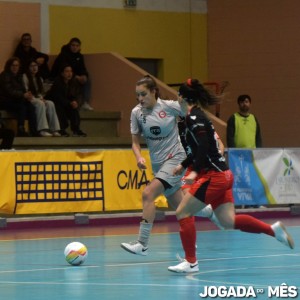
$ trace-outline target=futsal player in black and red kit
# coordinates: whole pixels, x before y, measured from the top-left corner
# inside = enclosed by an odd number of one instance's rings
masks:
[[[238,229],[245,232],[254,233],[263,233],[274,237],[279,241],[292,249],[294,248],[294,243],[292,238],[287,232],[285,228],[281,222],[277,222],[272,225],[267,224],[251,216],[242,214],[235,216],[234,201],[232,191],[233,182],[234,178],[232,173],[228,167],[223,156],[219,151],[215,131],[212,123],[208,118],[202,108],[218,103],[218,99],[214,97],[195,79],[188,79],[187,82],[180,87],[179,92],[180,96],[186,101],[189,111],[186,117],[186,140],[190,147],[192,153],[174,169],[174,174],[180,174],[186,167],[192,167],[192,170],[184,177],[187,184],[191,184],[190,188],[179,205],[176,211],[176,215],[180,225],[180,237],[185,254],[185,258],[178,265],[168,267],[168,271],[189,273],[199,271],[196,255],[196,229],[193,220],[193,216],[207,205],[211,205],[217,218],[222,226],[226,229]]]

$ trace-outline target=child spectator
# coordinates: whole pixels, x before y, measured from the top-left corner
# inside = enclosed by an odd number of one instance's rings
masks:
[[[56,78],[52,86],[47,94],[47,98],[51,99],[54,101],[56,109],[60,124],[61,132],[60,132],[62,136],[69,136],[66,130],[69,125],[68,120],[70,121],[70,127],[73,132],[73,136],[78,137],[85,137],[86,135],[80,128],[80,120],[79,107],[81,96],[80,92],[80,88],[77,81],[74,77],[72,67],[69,65],[65,65],[61,70],[60,74]]]
[[[40,136],[46,137],[53,136],[61,136],[59,132],[60,128],[59,121],[56,112],[55,106],[53,102],[49,100],[44,99],[44,94],[43,82],[42,78],[39,74],[39,67],[37,62],[33,60],[29,64],[27,71],[23,74],[23,78],[24,84],[26,90],[31,92],[33,96],[31,103],[35,106],[35,110],[37,121],[37,129],[39,132]]]

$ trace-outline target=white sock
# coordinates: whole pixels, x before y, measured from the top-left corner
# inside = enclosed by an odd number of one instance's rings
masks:
[[[153,225],[153,223],[149,223],[141,222],[140,225],[138,240],[142,245],[146,247],[148,244],[151,232]]]

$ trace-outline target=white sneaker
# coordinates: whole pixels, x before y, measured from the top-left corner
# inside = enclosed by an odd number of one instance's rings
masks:
[[[172,272],[183,273],[187,273],[198,272],[199,270],[198,261],[194,262],[196,263],[191,263],[184,259],[182,262],[175,266],[172,266],[168,267],[168,270]]]
[[[54,131],[53,133],[52,131],[52,135],[55,137],[61,137],[61,135],[58,131]]]
[[[134,242],[125,243],[121,243],[121,245],[120,246],[125,250],[129,252],[134,254],[141,255],[145,256],[148,255],[148,247],[143,246],[139,241],[132,241]]]
[[[195,216],[201,217],[205,217],[210,219],[218,228],[223,229],[225,228],[220,224],[220,223],[218,219],[214,213],[212,208],[210,204],[208,204],[208,205],[198,212]]]
[[[81,107],[82,109],[92,111],[90,110],[94,110],[93,107],[92,107],[86,102],[85,101]]]
[[[270,226],[273,229],[275,236],[276,239],[288,247],[292,249],[294,249],[294,243],[293,239],[289,233],[287,231],[285,227],[282,223],[282,222],[279,221]]]
[[[39,133],[40,136],[43,137],[52,137],[53,136],[50,132],[43,130],[42,129]]]

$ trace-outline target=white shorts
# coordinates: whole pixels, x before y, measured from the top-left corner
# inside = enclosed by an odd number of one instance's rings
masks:
[[[181,188],[182,182],[181,184],[181,179],[184,174],[184,171],[182,174],[173,176],[173,172],[174,168],[180,164],[186,157],[185,152],[184,152],[176,154],[174,157],[167,159],[163,164],[156,165],[152,165],[152,169],[154,173],[155,178],[157,178],[162,180],[168,183],[171,187],[166,189],[163,194],[167,197],[171,195]]]

